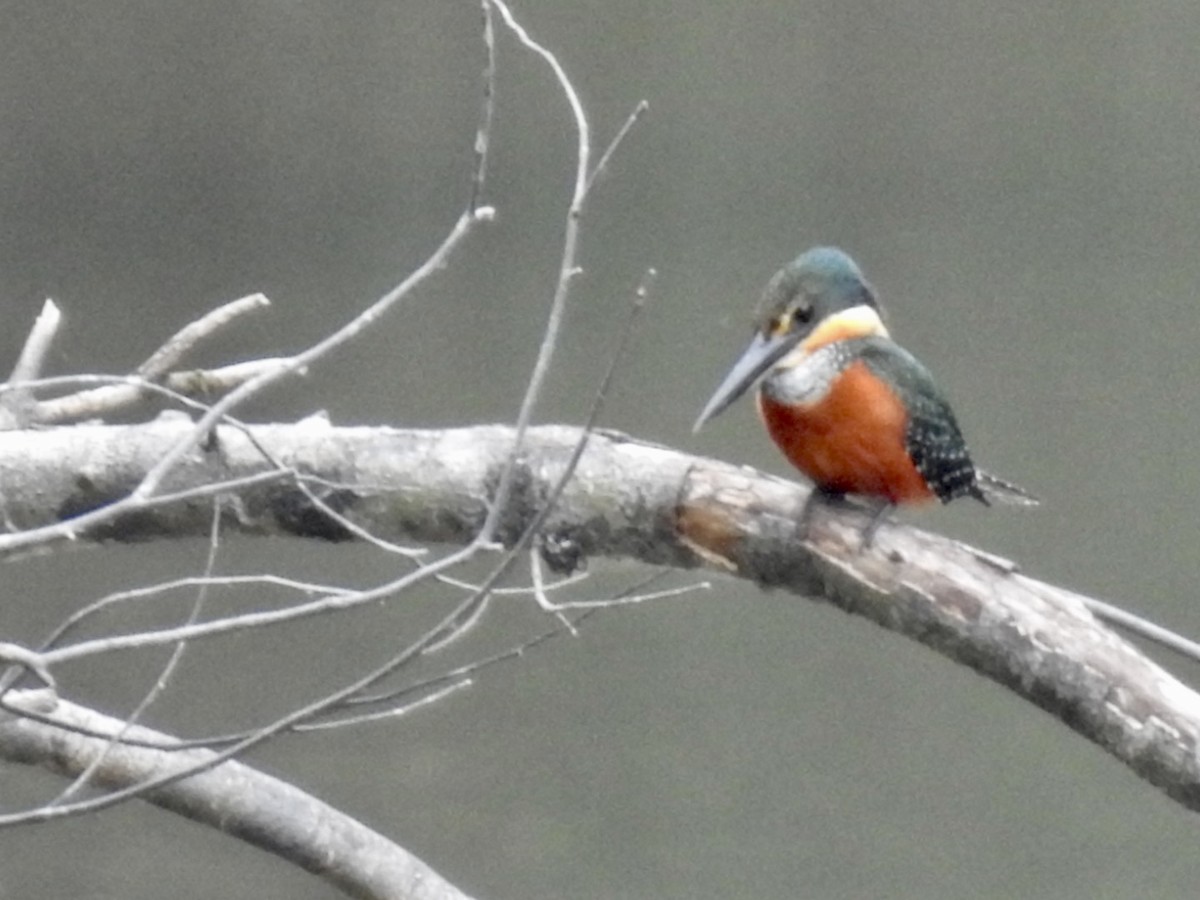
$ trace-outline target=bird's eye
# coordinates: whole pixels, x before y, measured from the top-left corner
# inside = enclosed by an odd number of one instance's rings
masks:
[[[811,319],[813,312],[813,307],[807,303],[803,303],[796,306],[792,311],[791,317],[794,322],[800,324],[805,324]]]

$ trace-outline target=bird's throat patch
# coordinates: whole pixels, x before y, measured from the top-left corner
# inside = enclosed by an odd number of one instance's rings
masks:
[[[878,310],[863,303],[828,316],[818,323],[813,330],[801,343],[797,349],[801,352],[811,352],[836,342],[871,336],[877,336],[886,338],[890,336],[880,317]]]
[[[806,351],[801,344],[783,358],[762,382],[762,391],[769,397],[779,403],[801,407],[809,407],[819,404],[825,399],[836,379],[853,360],[853,354],[844,342],[825,344],[812,352]]]

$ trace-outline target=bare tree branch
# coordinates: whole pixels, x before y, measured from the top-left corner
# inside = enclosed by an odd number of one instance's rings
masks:
[[[803,542],[796,539],[795,519],[807,490],[757,473],[593,429],[621,354],[615,353],[585,427],[533,427],[533,415],[559,343],[570,287],[579,270],[580,226],[587,200],[618,146],[648,107],[640,102],[593,168],[586,112],[561,63],[515,20],[504,0],[483,0],[483,92],[467,207],[423,266],[322,339],[292,357],[250,361],[206,372],[171,371],[189,349],[214,330],[267,302],[258,294],[227,305],[184,328],[127,379],[95,379],[95,389],[35,403],[32,392],[55,380],[35,382],[59,320],[48,300],[0,406],[12,425],[73,421],[127,406],[152,391],[221,398],[210,406],[191,405],[200,421],[177,413],[137,426],[84,425],[62,430],[0,433],[0,472],[5,472],[0,557],[65,541],[144,541],[212,534],[205,576],[100,599],[67,619],[40,649],[0,643],[0,759],[41,766],[76,780],[58,799],[34,810],[0,814],[0,826],[57,819],[138,797],[229,832],[302,866],[354,897],[462,898],[466,896],[400,847],[294,788],[233,761],[235,756],[285,731],[341,728],[422,708],[472,684],[474,673],[575,627],[595,610],[680,594],[696,585],[598,599],[553,601],[547,581],[542,566],[569,573],[593,556],[621,557],[678,569],[702,567],[839,606],[916,640],[988,677],[1051,713],[1184,805],[1200,811],[1200,697],[1096,620],[1095,615],[1187,652],[1200,649],[1119,610],[1026,577],[1010,563],[939,536],[887,525],[867,552],[859,551],[862,512],[851,507],[822,507]],[[520,43],[548,64],[567,101],[577,133],[573,190],[565,211],[560,262],[539,351],[513,426],[430,431],[334,427],[318,416],[297,424],[245,426],[230,418],[238,405],[279,380],[299,373],[362,334],[446,263],[493,210],[483,202],[496,91],[496,13]],[[388,649],[386,661],[320,688],[321,696],[252,731],[222,738],[219,752],[139,726],[139,716],[159,697],[188,642],[361,606],[436,578],[466,594],[437,625]],[[224,580],[212,576],[220,531],[326,541],[362,540],[403,558],[405,575],[360,591],[264,575],[241,581],[280,584],[301,597],[290,605],[204,618],[205,594]],[[55,670],[82,658],[165,644],[175,648],[158,683],[122,721],[93,712],[55,695]],[[491,595],[505,591],[527,593],[562,625],[507,651],[398,686],[382,680],[459,637],[482,619]],[[78,622],[120,601],[161,594],[186,582],[197,590],[191,613],[153,630],[77,638]],[[476,583],[454,577],[451,567],[495,548],[494,567]],[[530,587],[503,588],[498,581],[529,552]],[[398,541],[462,545],[429,563]],[[639,291],[619,347],[627,346],[652,270]],[[46,688],[20,691],[35,675]]]
[[[978,671],[1060,718],[1189,808],[1200,809],[1200,697],[1092,617],[1086,598],[1018,574],[1012,565],[954,541],[902,526],[886,526],[868,551],[858,552],[858,534],[865,513],[852,508],[822,508],[807,544],[796,541],[793,521],[807,489],[748,470],[641,443],[609,432],[594,433],[541,532],[579,556],[607,555],[684,568],[705,565],[760,584],[822,599],[912,638]],[[298,426],[255,427],[253,436],[277,458],[342,487],[336,492],[338,511],[390,540],[470,542],[487,516],[490,488],[511,457],[515,431],[500,425],[435,432],[356,428],[313,431]],[[20,520],[43,520],[79,500],[74,472],[87,471],[91,491],[102,496],[139,477],[189,425],[157,421],[145,426],[72,428],[72,434],[15,433],[0,439],[0,469],[29,472],[39,491],[9,495],[10,513]],[[549,426],[529,429],[514,482],[518,487],[499,524],[498,537],[511,542],[536,515],[579,445],[579,429]],[[226,522],[227,530],[338,540],[350,535],[318,524],[294,488],[272,483],[245,491],[239,516]],[[150,510],[82,538],[127,539],[206,533],[211,507],[202,503]],[[221,428],[218,451],[179,469],[176,478],[200,482],[251,475],[265,465],[255,446],[235,428]]]
[[[198,369],[169,372],[155,383],[138,376],[75,376],[40,380],[32,384],[32,388],[52,386],[61,383],[98,383],[102,386],[36,402],[32,414],[33,419],[42,425],[60,425],[91,418],[100,418],[124,412],[142,403],[149,394],[174,395],[195,400],[211,400],[254,378],[284,368],[286,358],[261,358],[210,369]]]
[[[45,358],[61,323],[61,313],[53,300],[47,299],[30,332],[20,355],[9,377],[9,382],[20,382],[35,379],[39,376],[44,366]]]
[[[154,380],[162,377],[172,370],[200,341],[244,315],[264,309],[270,305],[269,299],[260,293],[247,296],[225,304],[186,326],[174,335],[137,368],[136,374],[145,380]]]
[[[418,900],[470,900],[467,896],[397,844],[291,785],[232,760],[212,769],[150,790],[142,796],[149,802],[225,832],[295,863],[351,896],[375,900],[400,897]],[[20,691],[9,695],[8,703],[52,716],[68,727],[60,728],[27,718],[0,714],[0,755],[9,762],[41,765],[73,779],[99,760],[92,782],[108,787],[128,787],[168,772],[184,770],[216,756],[208,750],[165,751],[110,742],[103,738],[83,736],[80,731],[116,735],[123,732],[144,742],[172,742],[169,736],[62,701],[47,691]]]
[[[42,371],[48,351],[61,323],[61,313],[53,300],[47,299],[28,336],[18,359],[9,378],[9,383],[19,383],[36,379]],[[7,429],[24,426],[31,418],[34,401],[32,393],[28,388],[18,387],[0,396],[0,428]]]
[[[236,317],[266,304],[258,295],[228,305],[182,330],[128,378],[93,380],[101,387],[34,404],[32,391],[52,386],[53,378],[34,382],[54,331],[44,317],[30,341],[32,362],[17,367],[20,384],[10,384],[1,402],[22,412],[15,423],[68,421],[106,413],[141,400],[146,394],[228,392],[193,419],[175,413],[124,433],[135,444],[107,445],[108,432],[96,425],[16,435],[7,444],[25,467],[8,471],[1,511],[10,534],[0,537],[0,556],[81,539],[146,539],[188,533],[201,509],[213,509],[210,561],[187,621],[172,627],[70,642],[71,627],[111,600],[98,601],[67,621],[38,652],[6,643],[2,660],[12,666],[0,676],[0,754],[21,762],[36,762],[77,780],[57,799],[33,809],[0,814],[0,825],[11,826],[103,809],[138,796],[240,835],[315,871],[355,896],[462,897],[414,859],[377,836],[366,856],[325,817],[310,825],[290,808],[315,802],[232,761],[237,754],[293,727],[336,727],[417,709],[472,683],[469,674],[488,660],[425,681],[430,692],[390,709],[346,715],[351,702],[373,702],[363,692],[424,654],[457,640],[482,613],[499,580],[539,531],[544,511],[570,478],[589,431],[576,432],[576,445],[537,515],[528,517],[493,570],[438,625],[406,643],[383,663],[233,741],[219,751],[150,745],[174,740],[137,724],[140,714],[163,693],[186,642],[252,627],[262,627],[393,596],[492,548],[515,500],[524,506],[523,439],[557,344],[570,281],[575,276],[580,217],[588,188],[645,107],[641,104],[594,170],[589,169],[588,125],[575,90],[555,56],[528,36],[501,0],[484,0],[484,93],[468,207],[432,255],[392,290],[347,320],[341,327],[294,356],[197,373],[171,371],[194,344]],[[506,457],[494,471],[493,487],[478,494],[480,520],[459,535],[464,548],[426,563],[386,539],[375,515],[364,515],[358,499],[395,498],[361,477],[359,458],[304,457],[336,431],[316,417],[286,429],[291,437],[281,443],[260,428],[248,429],[229,416],[238,405],[280,379],[297,374],[363,333],[446,262],[477,224],[493,217],[492,207],[481,206],[496,93],[493,7],[526,47],[548,61],[575,117],[579,135],[576,182],[566,220],[561,269],[537,362],[523,397],[513,439],[498,444]],[[406,557],[413,570],[385,584],[353,593],[336,588],[282,610],[244,612],[202,620],[219,530],[265,530],[334,540],[365,539]],[[32,673],[53,688],[53,667],[72,658],[173,643],[174,651],[157,683],[122,722],[76,706],[48,691],[17,690],[23,673]],[[91,450],[71,453],[56,490],[47,494],[36,478],[54,466],[52,456],[83,441]],[[300,832],[271,830],[276,821],[306,824]],[[378,696],[405,697],[420,685],[410,685]],[[384,850],[395,861],[395,873],[379,866]],[[79,797],[84,785],[101,789],[96,796]],[[536,595],[548,603],[540,571]],[[518,656],[545,636],[510,651]],[[44,504],[52,493],[62,502],[51,509]],[[23,412],[31,404],[40,418]]]

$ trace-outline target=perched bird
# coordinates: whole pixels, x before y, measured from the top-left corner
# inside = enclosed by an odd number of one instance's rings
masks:
[[[806,526],[815,496],[860,495],[877,508],[863,534],[864,547],[893,506],[970,496],[989,506],[992,499],[1022,504],[1038,502],[1023,489],[975,468],[952,410],[923,364],[892,340],[883,323],[877,297],[855,262],[843,250],[817,246],[784,267],[769,281],[760,300],[754,338],[703,409],[693,428],[695,432],[757,383],[758,410],[768,432],[790,462],[816,485],[800,516]]]

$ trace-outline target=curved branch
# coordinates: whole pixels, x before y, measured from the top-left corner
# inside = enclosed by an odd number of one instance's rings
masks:
[[[1019,574],[1011,564],[952,540],[898,525],[884,527],[868,551],[857,549],[864,513],[853,508],[824,508],[814,521],[809,542],[797,542],[793,523],[807,489],[760,473],[642,443],[612,432],[595,432],[542,531],[555,549],[552,565],[600,554],[680,567],[707,566],[767,586],[826,601],[920,642],[992,679],[1051,713],[1188,807],[1200,810],[1200,697],[1095,619],[1085,598]],[[434,431],[336,427],[309,424],[256,426],[253,441],[233,428],[220,428],[215,448],[180,467],[170,488],[181,496],[224,479],[243,479],[270,469],[258,446],[298,474],[321,480],[326,502],[384,539],[467,543],[480,530],[489,510],[489,497],[512,452],[515,431],[502,425]],[[10,519],[28,528],[51,521],[63,510],[87,508],[126,492],[192,425],[167,418],[142,426],[83,426],[57,432],[10,432],[0,437],[1,490]],[[545,426],[529,429],[519,459],[516,487],[497,532],[502,541],[513,542],[541,508],[579,442],[578,428]],[[354,539],[315,510],[295,484],[258,480],[239,493],[238,511],[223,528],[331,540]],[[209,525],[210,504],[185,502],[147,508],[78,538],[132,540],[202,534]]]
[[[151,790],[143,796],[148,802],[229,833],[303,867],[352,897],[369,898],[405,897],[414,900],[470,900],[418,858],[376,832],[291,785],[237,762],[228,761],[213,769]],[[128,738],[171,742],[169,736],[57,699],[48,691],[21,691],[9,695],[9,702],[54,717],[68,728],[59,728],[28,719],[0,716],[0,756],[12,762],[42,765],[69,778],[80,774],[103,752],[94,783],[122,788],[168,772],[187,768],[214,756],[209,750],[166,751],[109,742],[80,734],[75,728],[98,733],[125,734]]]

